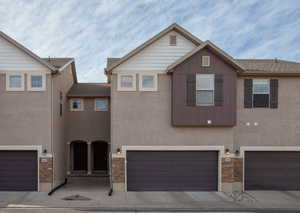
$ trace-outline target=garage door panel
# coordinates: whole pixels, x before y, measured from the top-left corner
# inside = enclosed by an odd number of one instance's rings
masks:
[[[300,152],[282,152],[278,151],[276,152],[268,151],[270,152],[261,151],[259,152],[245,152],[245,190],[300,190]]]
[[[37,151],[0,151],[0,191],[37,191]]]
[[[129,191],[192,191],[204,190],[213,191],[217,190],[218,176],[218,152],[207,152],[169,151],[129,151],[127,155],[127,187]]]

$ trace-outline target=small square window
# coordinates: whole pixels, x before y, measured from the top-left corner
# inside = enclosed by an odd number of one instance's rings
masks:
[[[84,108],[83,104],[83,100],[81,99],[71,99],[70,103],[71,111],[83,111],[83,106]]]
[[[202,56],[202,67],[209,67],[210,65],[210,56]]]
[[[169,40],[169,45],[172,46],[176,46],[177,44],[177,39],[176,35],[170,35]]]
[[[121,91],[135,91],[136,89],[135,74],[118,74],[118,90]]]
[[[9,91],[24,91],[24,74],[18,74],[10,73],[8,74],[7,72],[6,77],[6,90]]]
[[[139,74],[139,90],[142,91],[157,91],[157,74],[141,74],[143,73]]]
[[[106,99],[96,99],[95,102],[95,111],[108,111],[108,100]]]
[[[35,74],[29,73],[28,75],[27,82],[28,80],[27,86],[28,84],[28,90],[31,91],[41,91],[45,90],[45,85],[46,83],[45,78],[46,78],[45,74]]]
[[[9,76],[9,87],[12,88],[21,88],[22,86],[22,77],[19,75],[13,75]]]

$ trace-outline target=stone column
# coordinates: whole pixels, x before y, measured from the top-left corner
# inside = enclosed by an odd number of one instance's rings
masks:
[[[88,160],[87,158],[88,166],[88,173],[86,174],[91,175],[92,173],[92,142],[88,141],[90,142],[87,142],[87,149],[88,147],[87,151],[88,151],[87,156]]]
[[[70,175],[72,170],[72,166],[71,153],[71,142],[67,142],[67,150],[66,148],[67,154],[67,175]]]
[[[235,157],[230,156],[232,157],[226,157],[222,158],[222,181],[221,179],[222,185],[222,190],[223,192],[227,192],[242,191],[243,183],[243,158]]]

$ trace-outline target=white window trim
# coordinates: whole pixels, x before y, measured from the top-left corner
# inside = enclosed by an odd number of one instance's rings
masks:
[[[96,98],[94,101],[94,110],[97,111],[109,111],[109,103],[107,98]],[[107,101],[107,108],[105,109],[98,109],[96,105],[96,102],[99,101],[99,100],[103,101],[101,100]]]
[[[75,99],[70,99],[70,111],[84,111],[84,100],[82,99],[77,98]],[[74,109],[73,107],[73,103],[72,105],[73,101],[80,101],[81,103],[81,108],[79,109]]]
[[[177,46],[178,39],[177,35],[173,34],[170,34],[172,35],[169,35],[169,46]],[[175,37],[175,43],[171,43],[172,39],[172,37]]]
[[[215,84],[215,76],[214,74],[196,74],[196,106],[214,106],[215,104],[215,99],[214,101],[215,95],[215,85],[214,85],[213,84],[213,88],[212,90],[210,89],[198,89],[197,86],[197,75],[208,75],[206,76],[210,75],[213,76],[213,83]],[[197,91],[209,91],[213,91],[213,98],[212,96],[213,100],[213,103],[211,104],[197,104]]]
[[[201,63],[202,67],[209,67],[210,65],[210,56],[202,56],[202,60]],[[206,58],[208,62],[208,64],[203,63],[206,61],[204,59]]]
[[[157,81],[158,83],[158,79],[157,74],[151,73],[140,73],[139,76],[139,90],[142,91],[156,91],[158,90],[158,86],[156,85],[158,85]],[[152,76],[154,77],[153,82],[154,80],[153,84],[153,88],[143,88],[142,81],[143,83],[142,79],[143,81],[143,76]]]
[[[132,74],[133,73],[121,73],[117,74],[117,82],[118,80],[117,85],[118,85],[117,90],[120,91],[136,91],[136,73]],[[130,88],[124,87],[126,88],[122,87],[121,86],[121,77],[123,76],[132,76],[133,78],[133,86]]]
[[[46,74],[44,73],[28,73],[27,76],[27,90],[30,91],[45,91],[46,89]],[[32,88],[31,85],[32,87],[31,82],[31,76],[42,76],[42,87],[40,88]]]
[[[25,77],[25,73],[16,72],[12,72],[10,73],[6,73],[6,91],[24,91],[25,89],[25,85],[24,87],[25,83],[24,84]],[[19,88],[11,88],[9,84],[10,76],[14,76],[12,75],[17,75],[21,76],[21,87]]]

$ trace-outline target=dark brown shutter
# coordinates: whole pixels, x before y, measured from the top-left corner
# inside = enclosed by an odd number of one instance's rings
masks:
[[[245,79],[244,82],[244,107],[247,108],[252,108],[252,92],[253,94],[252,90],[252,86],[253,82],[252,79]]]
[[[271,79],[270,82],[270,108],[278,108],[278,79]]]
[[[215,82],[214,87],[215,85],[214,98],[215,106],[223,106],[223,76],[221,75],[215,75]]]
[[[187,76],[187,80],[186,84],[187,86],[186,93],[187,91],[186,97],[187,105],[190,106],[195,106],[196,104],[196,75],[194,74],[188,74]]]

